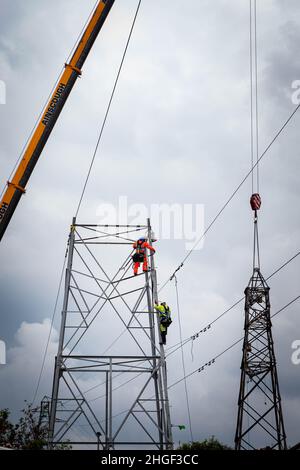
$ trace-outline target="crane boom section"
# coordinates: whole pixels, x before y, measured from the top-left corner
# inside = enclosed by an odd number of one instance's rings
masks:
[[[60,114],[77,79],[81,74],[82,67],[104,23],[115,0],[100,0],[81,38],[69,63],[65,64],[65,68],[51,97],[43,113],[25,150],[21,160],[11,180],[7,183],[7,187],[0,203],[0,240],[1,240],[16,208],[26,187],[28,181]]]

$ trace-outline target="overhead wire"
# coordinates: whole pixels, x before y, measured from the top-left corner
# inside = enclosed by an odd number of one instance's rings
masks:
[[[174,279],[174,275],[182,268],[187,260],[191,255],[198,245],[203,239],[211,229],[215,223],[227,207],[251,174],[252,174],[253,170],[264,157],[280,135],[295,115],[300,107],[300,103],[289,116],[282,125],[259,158],[258,160],[248,172],[218,212],[207,227],[204,232],[184,258],[183,260],[168,279],[165,281],[158,291],[159,294],[165,287],[168,283]],[[125,329],[119,336],[119,338],[127,331]],[[118,339],[114,339],[114,343],[118,340]],[[109,347],[106,349],[110,349],[110,345]]]
[[[245,297],[242,297],[230,307],[221,314],[219,315],[211,322],[205,327],[194,335],[184,340],[181,338],[180,342],[174,345],[167,349],[166,359],[167,358],[188,343],[199,337],[199,333],[207,331],[210,329],[210,325],[212,325],[225,315],[227,313],[244,300]],[[300,251],[299,251],[284,263],[271,274],[266,278],[266,282],[279,272],[291,262],[300,255]],[[271,316],[274,317],[298,299],[297,297],[287,304],[281,309]],[[105,384],[105,382],[85,391],[85,394],[93,389]],[[105,397],[102,395],[91,400],[95,401],[99,399]],[[140,373],[131,378],[130,381],[138,377]],[[234,347],[238,343],[234,343],[230,348]],[[168,353],[170,349],[176,348],[177,348]],[[240,342],[243,338],[237,341]],[[118,388],[119,388],[123,385],[119,385]],[[227,350],[222,353],[223,355]]]
[[[184,381],[184,385],[186,398],[186,403],[188,415],[190,434],[191,438],[191,442],[195,441],[194,440],[193,436],[193,432],[191,416],[189,399],[189,395],[187,383],[187,382],[186,378]],[[179,331],[181,346],[182,344],[182,331],[181,320],[180,305],[179,301],[178,284],[177,278],[175,275],[175,281],[176,299],[177,305],[178,319]],[[185,359],[184,355],[184,351],[182,347],[181,348],[181,354],[183,373],[184,377],[186,374]]]
[[[198,372],[202,372],[206,367],[210,366],[215,363],[217,359],[218,359],[231,349],[242,341],[243,341],[244,337],[241,337],[235,341],[229,346],[224,350],[215,356],[209,361],[204,364],[180,379],[175,382],[169,386],[168,385],[168,389],[172,388],[193,375]],[[273,318],[283,311],[295,302],[300,299],[300,295],[299,295],[293,299],[285,305],[272,315],[271,314],[271,318]]]
[[[258,157],[258,145],[257,148],[257,160],[245,177],[222,207],[205,231],[185,257],[177,269],[162,287],[159,291],[160,292],[173,277],[177,270],[181,269],[186,261],[206,234],[211,228],[223,212],[249,176],[251,173],[253,176],[253,170],[258,167],[259,163],[296,113],[300,106],[298,105],[281,127],[260,157]],[[131,37],[138,12],[142,0],[140,0],[137,9],[134,20],[126,46],[113,90],[105,116],[101,129],[100,134],[93,157],[84,186],[77,209],[76,216],[78,214],[84,195],[97,152],[101,139],[105,125],[118,81]],[[230,308],[220,316],[217,318],[220,318],[232,308]],[[243,298],[238,301],[235,305],[243,300]],[[288,304],[289,305],[295,301],[295,299]],[[276,272],[277,272],[281,269],[279,268]],[[282,311],[285,307],[279,311]],[[278,313],[278,311],[274,316]]]
[[[250,56],[251,64],[250,68],[251,82],[251,156],[251,167],[250,169],[233,192],[220,209],[202,234],[185,256],[182,261],[167,280],[163,284],[158,291],[159,294],[166,286],[183,267],[185,263],[199,244],[211,229],[230,203],[235,196],[244,184],[250,175],[252,176],[252,188],[254,185],[253,180],[254,170],[257,169],[257,185],[259,188],[258,174],[259,176],[258,169],[259,164],[264,157],[299,109],[300,104],[296,106],[296,107],[283,124],[260,156],[258,152],[258,124],[257,123],[256,141],[256,161],[254,164],[253,123],[253,73],[252,64],[253,60],[252,33],[252,9],[251,0],[250,1]],[[256,89],[255,93],[256,111],[256,124],[258,121],[258,104],[257,81],[257,40],[256,38],[254,46],[255,52],[255,72]],[[125,328],[107,349],[108,350],[119,340],[126,331]],[[255,39],[257,33],[256,28],[256,4],[255,7]]]
[[[99,146],[101,142],[103,134],[107,120],[111,107],[120,76],[128,49],[129,45],[134,29],[136,22],[137,17],[139,12],[142,0],[139,0],[138,3],[126,44],[122,57],[121,62],[117,74],[110,97],[108,104],[100,130],[96,145],[89,168],[87,174],[83,187],[83,189],[80,197],[75,216],[77,217],[82,203],[87,186],[94,164],[98,151]]]
[[[198,338],[199,338],[200,334],[210,330],[211,326],[214,324],[232,310],[244,300],[246,296],[243,296],[223,312],[210,322],[204,326],[201,330],[195,333],[189,337],[182,341],[182,347]],[[300,251],[299,251],[291,257],[266,278],[266,281],[270,280],[274,276],[284,268],[300,255]],[[181,341],[167,348],[167,357],[177,351],[181,346]]]
[[[187,379],[197,373],[203,372],[206,368],[216,363],[217,359],[218,359],[224,355],[238,344],[243,341],[244,337],[241,337],[233,342],[232,344],[227,347],[222,351],[216,355],[210,360],[205,363],[193,371],[187,374],[170,385],[168,386],[168,390],[174,387],[183,381]],[[282,307],[270,317],[273,318],[289,307],[291,305],[300,299],[300,294],[297,296]],[[128,412],[128,409],[120,412],[112,417],[113,418],[117,417]],[[93,402],[99,398],[103,398],[103,396],[93,399]],[[134,380],[135,377],[131,378],[130,381]],[[117,387],[120,388],[122,385]]]
[[[188,252],[181,263],[173,273],[170,278],[166,280],[162,287],[160,288],[159,293],[173,278],[174,274],[180,270],[196,248],[216,222],[246,181],[253,171],[259,164],[264,157],[280,135],[297,112],[299,110],[300,104],[299,104],[288,117],[267,146],[256,162],[253,166],[247,173],[236,188],[217,213],[203,233]]]
[[[77,217],[84,195],[88,182],[98,150],[111,106],[116,89],[127,52],[141,4],[142,0],[139,0],[126,44],[113,88],[105,115],[92,159],[80,198],[76,212],[76,217]],[[56,314],[57,304],[61,287],[63,271],[62,273],[59,284],[59,289],[57,293],[56,300],[46,347],[43,358],[41,371],[40,372],[36,389],[34,394],[33,403],[35,401],[38,391],[44,367],[52,331],[55,314]],[[27,145],[44,111],[45,107],[59,81],[59,77],[47,99],[47,100],[39,117],[36,122],[35,126],[23,149],[18,161],[15,166],[11,174],[12,175],[22,156],[23,152]],[[76,41],[66,61],[67,62],[75,49],[77,44],[91,17],[99,1],[97,0],[89,16]],[[65,269],[66,258],[65,258],[63,270]],[[61,71],[63,71],[63,67]]]
[[[200,330],[184,340],[183,341],[182,346],[184,346],[190,342],[198,338],[200,334],[209,330],[211,326],[228,313],[235,307],[244,300],[244,296],[238,300],[234,303],[227,309],[210,322]],[[268,281],[270,279],[284,268],[296,258],[300,255],[300,251],[299,251],[285,262],[265,279]],[[112,343],[106,348],[105,353],[126,333],[127,329],[124,329]],[[174,353],[176,351],[181,348],[181,343],[179,342],[167,348],[167,352],[168,351],[173,348],[177,349],[168,353],[167,356]],[[161,288],[159,292],[162,290]]]

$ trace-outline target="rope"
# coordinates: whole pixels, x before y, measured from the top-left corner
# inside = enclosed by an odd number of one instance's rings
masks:
[[[250,92],[251,104],[250,108],[251,120],[251,167],[253,167],[254,159],[254,148],[255,146],[256,162],[256,188],[254,188],[254,170],[252,173],[252,194],[259,193],[259,142],[258,144],[259,136],[258,113],[258,81],[257,58],[257,23],[256,0],[250,0]],[[256,266],[260,269],[259,241],[258,230],[258,217],[257,210],[254,211],[254,227],[253,250],[253,271]],[[254,78],[253,75],[253,67],[254,69]],[[255,109],[255,113],[254,115],[253,109]],[[254,58],[253,55],[253,48],[254,50]],[[254,133],[254,126],[255,128],[255,136]]]
[[[186,379],[185,378],[184,383],[187,409],[188,413],[189,426],[190,430],[191,442],[194,442],[191,417],[189,401],[189,396]],[[177,278],[176,276],[174,277],[175,281],[176,299],[177,303],[178,321],[179,326],[180,340],[181,345],[182,345],[182,331],[181,322],[180,305],[179,301],[178,284]],[[184,376],[186,376],[186,369],[185,364],[184,351],[182,347],[181,347],[182,367]]]
[[[260,270],[260,256],[259,243],[258,228],[258,224],[257,213],[255,210],[254,221],[254,233],[253,252],[253,271],[256,266],[256,259],[257,261],[257,266]]]
[[[76,217],[77,217],[80,209],[85,192],[95,160],[102,137],[112,103],[118,83],[130,42],[135,25],[136,21],[140,8],[142,0],[139,0],[137,7],[131,27],[124,51],[114,84],[112,91],[103,121],[101,127],[99,135],[89,168],[84,184],[83,189],[81,194],[76,212]]]
[[[51,336],[53,328],[55,316],[56,314],[58,302],[62,284],[65,269],[68,252],[68,245],[65,254],[64,261],[60,277],[57,293],[53,311],[50,327],[46,345],[44,353],[41,367],[34,395],[32,402],[32,406],[33,405],[36,399],[45,365],[45,363],[48,351]]]
[[[259,155],[259,130],[258,109],[258,77],[257,56],[257,17],[256,0],[254,0],[254,39],[255,45],[254,43],[255,51],[255,97],[256,119],[256,159],[257,165],[256,169],[257,173],[257,191],[259,194],[259,161],[258,163]]]
[[[253,167],[254,161],[254,150],[256,157],[256,162],[258,162],[259,154],[259,129],[258,106],[258,78],[257,55],[257,17],[256,0],[249,0],[249,4],[250,10],[249,14],[250,20],[249,28],[250,56],[250,119],[250,125],[251,147],[250,151],[251,155],[251,167]],[[256,172],[256,191],[254,187],[254,171],[252,174],[252,194],[257,191],[259,194],[259,166],[257,163]]]
[[[252,0],[249,0],[250,12],[249,11],[250,20],[249,31],[250,35],[249,39],[250,51],[250,136],[251,144],[250,142],[251,147],[250,151],[251,155],[251,168],[253,168],[254,162],[254,153],[253,142],[254,138],[253,121],[253,54],[252,45],[253,41],[252,36]],[[251,177],[252,191],[252,195],[254,192],[254,172],[252,172]]]

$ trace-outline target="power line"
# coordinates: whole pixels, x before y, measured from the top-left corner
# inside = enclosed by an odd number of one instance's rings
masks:
[[[197,241],[171,276],[163,285],[159,290],[159,294],[169,282],[169,281],[173,279],[175,274],[184,266],[184,264],[198,245],[209,231],[221,215],[242,186],[256,167],[280,135],[299,109],[300,105],[299,103],[284,123],[256,162],[237,187],[213,219],[202,235]],[[102,126],[99,138],[97,144],[89,170],[78,206],[76,214],[78,214],[91,171],[93,166],[97,151],[100,142],[114,94],[125,57],[126,53],[139,9],[140,8],[141,0],[140,0],[137,9],[125,50],[113,91]],[[114,341],[114,344],[126,331],[125,329]],[[111,347],[110,345],[107,349]]]
[[[83,189],[81,194],[76,212],[76,217],[77,217],[80,209],[85,192],[90,176],[95,160],[102,137],[112,103],[122,69],[132,35],[141,4],[142,0],[139,0],[130,31],[123,54],[114,84],[112,91],[103,121],[101,127],[99,135],[93,155],[88,171],[84,184]]]
[[[166,349],[169,351],[170,349],[177,348],[168,353],[167,352],[167,357],[175,352],[183,346],[187,345],[191,341],[193,341],[199,337],[201,333],[204,333],[210,329],[212,325],[216,323],[220,319],[228,313],[244,300],[245,297],[243,296],[228,308],[200,330],[184,340],[181,346],[181,342],[175,344]],[[296,258],[300,255],[300,251],[299,251],[289,259],[278,268],[271,274],[266,278],[266,281],[270,279],[284,268]],[[114,341],[111,345],[107,347],[104,353],[108,351],[120,338],[128,329],[124,329]],[[163,289],[161,287],[160,291]]]
[[[227,347],[221,352],[215,356],[209,361],[204,364],[182,378],[178,380],[169,386],[168,389],[170,389],[189,378],[190,377],[195,374],[204,371],[208,367],[209,367],[215,363],[217,359],[218,359],[228,352],[228,351],[232,349],[244,339],[244,337],[242,337],[237,340],[233,342],[230,346]],[[273,318],[283,311],[295,302],[300,299],[300,295],[299,295],[293,299],[272,315],[271,318]],[[128,412],[130,410],[125,410],[113,416],[113,418],[117,417]],[[138,376],[135,376],[125,383],[127,383],[135,379]],[[116,388],[119,388],[126,384],[124,383]],[[93,399],[93,401],[103,397],[103,396]]]
[[[243,301],[245,297],[242,297],[230,307],[223,312],[223,313],[219,315],[211,322],[201,330],[190,337],[182,341],[181,338],[180,342],[167,349],[177,348],[168,353],[166,357],[168,357],[184,346],[191,341],[193,341],[198,338],[201,333],[209,330],[213,324],[217,322],[221,318],[228,313],[236,306]],[[300,251],[299,251],[284,263],[271,274],[266,278],[266,281],[270,279],[279,272],[290,263],[298,256],[300,255]],[[286,308],[298,298],[296,298],[281,309],[272,316],[275,317],[279,313]],[[85,394],[95,388],[105,384],[105,381],[97,386],[87,390]],[[93,401],[98,399],[103,398],[103,395],[93,399]],[[131,380],[133,380],[138,376],[134,376]],[[235,344],[230,347],[231,349]],[[120,386],[117,387],[120,388]]]
[[[217,359],[218,359],[230,350],[244,339],[244,337],[241,337],[233,343],[220,353],[204,364],[188,374],[184,377],[178,380],[169,386],[168,389],[169,389],[180,383],[188,378],[198,372],[202,372],[206,367],[210,366],[215,363]],[[275,317],[276,316],[299,299],[300,299],[300,295],[296,297],[271,316],[271,318]]]
[[[142,0],[139,0],[132,24],[126,44],[116,78],[105,115],[95,149],[89,169],[87,175],[84,185],[82,193],[80,198],[76,212],[76,217],[78,215],[83,198],[94,163],[101,140],[113,99],[117,86],[124,62],[127,52],[134,28],[136,21],[140,8]],[[59,289],[55,304],[55,308],[54,313],[52,319],[51,326],[45,351],[41,370],[39,375],[37,387],[34,396],[33,402],[35,401],[44,367],[53,325],[54,318],[56,311],[59,294],[61,285],[62,277],[61,278]],[[66,258],[65,258],[64,266],[63,271],[65,267]],[[78,42],[78,38],[75,44]],[[93,9],[95,9],[95,5]]]
[[[281,127],[277,132],[274,137],[265,149],[264,151],[253,166],[248,172],[221,208],[200,237],[189,251],[180,264],[168,280],[164,283],[159,292],[172,280],[174,276],[184,265],[184,264],[191,255],[198,245],[209,231],[227,207],[238,192],[245,182],[255,169],[274,143],[297,112],[300,106],[300,103],[289,116]]]
[[[176,348],[167,354],[167,356],[171,355],[183,346],[190,342],[191,341],[193,341],[199,337],[201,333],[204,333],[210,329],[213,324],[214,324],[220,319],[228,313],[235,307],[243,301],[245,297],[243,296],[222,313],[204,327],[202,329],[183,341],[181,346],[181,342],[177,343],[172,346],[169,347],[168,350],[171,349]],[[300,251],[299,251],[289,259],[278,268],[271,274],[266,278],[267,282],[269,280],[275,275],[279,272],[295,259],[297,257],[300,255]]]
[[[177,273],[184,265],[187,260],[198,245],[203,239],[227,207],[243,185],[253,171],[269,150],[274,143],[297,112],[300,107],[300,103],[289,116],[270,142],[256,162],[245,176],[237,187],[212,220],[201,236],[194,245],[189,251],[183,260],[175,270],[171,276],[166,280],[162,286],[158,291],[159,294],[165,287],[174,277]],[[118,339],[127,331],[125,330],[114,340],[113,344],[118,341]],[[110,349],[112,345],[107,348],[107,350]],[[242,300],[243,299],[239,299],[238,303]]]

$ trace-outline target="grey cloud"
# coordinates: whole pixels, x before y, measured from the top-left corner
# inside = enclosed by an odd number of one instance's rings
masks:
[[[118,87],[100,149],[81,210],[79,219],[93,222],[98,205],[103,201],[117,203],[119,195],[127,195],[130,203],[204,203],[206,226],[250,168],[248,5],[236,0],[194,1],[183,11],[181,1],[157,1],[144,2]],[[83,77],[74,90],[28,186],[28,193],[23,199],[1,245],[1,317],[5,322],[4,331],[13,346],[12,337],[22,321],[40,323],[51,316],[70,223],[76,207],[120,58],[136,2],[117,2],[104,30],[88,60]],[[54,81],[93,3],[70,0],[59,1],[60,13],[57,17],[57,2],[22,0],[13,3],[4,0],[5,15],[1,17],[0,64],[8,89],[8,104],[0,107],[1,163],[0,181],[3,185]],[[207,236],[202,250],[194,252],[178,275],[184,338],[199,330],[241,296],[251,274],[252,217],[248,202],[251,189],[249,180]],[[260,150],[264,149],[293,108],[287,94],[292,80],[298,78],[299,7],[297,1],[259,2],[259,76]],[[264,274],[268,275],[299,249],[298,132],[298,117],[296,117],[262,161],[260,169],[263,204],[260,215],[261,248]],[[189,382],[195,439],[213,434],[232,445],[236,415],[241,347],[237,347],[203,374],[196,374]],[[298,304],[294,304],[273,322],[287,431],[291,443],[297,442],[297,396],[299,392],[298,369],[290,364],[289,346],[299,331]],[[243,333],[243,304],[222,319],[194,345],[194,359],[192,363],[189,348],[185,350],[188,372],[198,367]],[[279,308],[298,294],[299,259],[270,281],[272,308]],[[159,282],[164,282],[186,254],[184,241],[162,241],[158,243],[157,261]],[[8,390],[1,391],[1,406],[7,404],[17,409],[24,398],[30,398],[32,385],[24,381],[24,391],[17,389],[20,378],[16,369],[9,382],[17,390],[13,400],[7,401]],[[182,385],[170,391],[173,423],[187,423],[187,416],[181,405],[184,398]],[[181,376],[178,353],[168,361],[169,383]],[[40,394],[49,393],[55,344],[53,345]],[[163,294],[177,315],[174,286],[169,284]],[[174,321],[168,338],[171,344],[179,340],[178,324]],[[176,441],[189,439],[188,434],[174,430]],[[92,346],[99,341],[101,322],[94,333]],[[37,363],[29,380],[37,375]],[[141,165],[143,176],[136,176]]]

